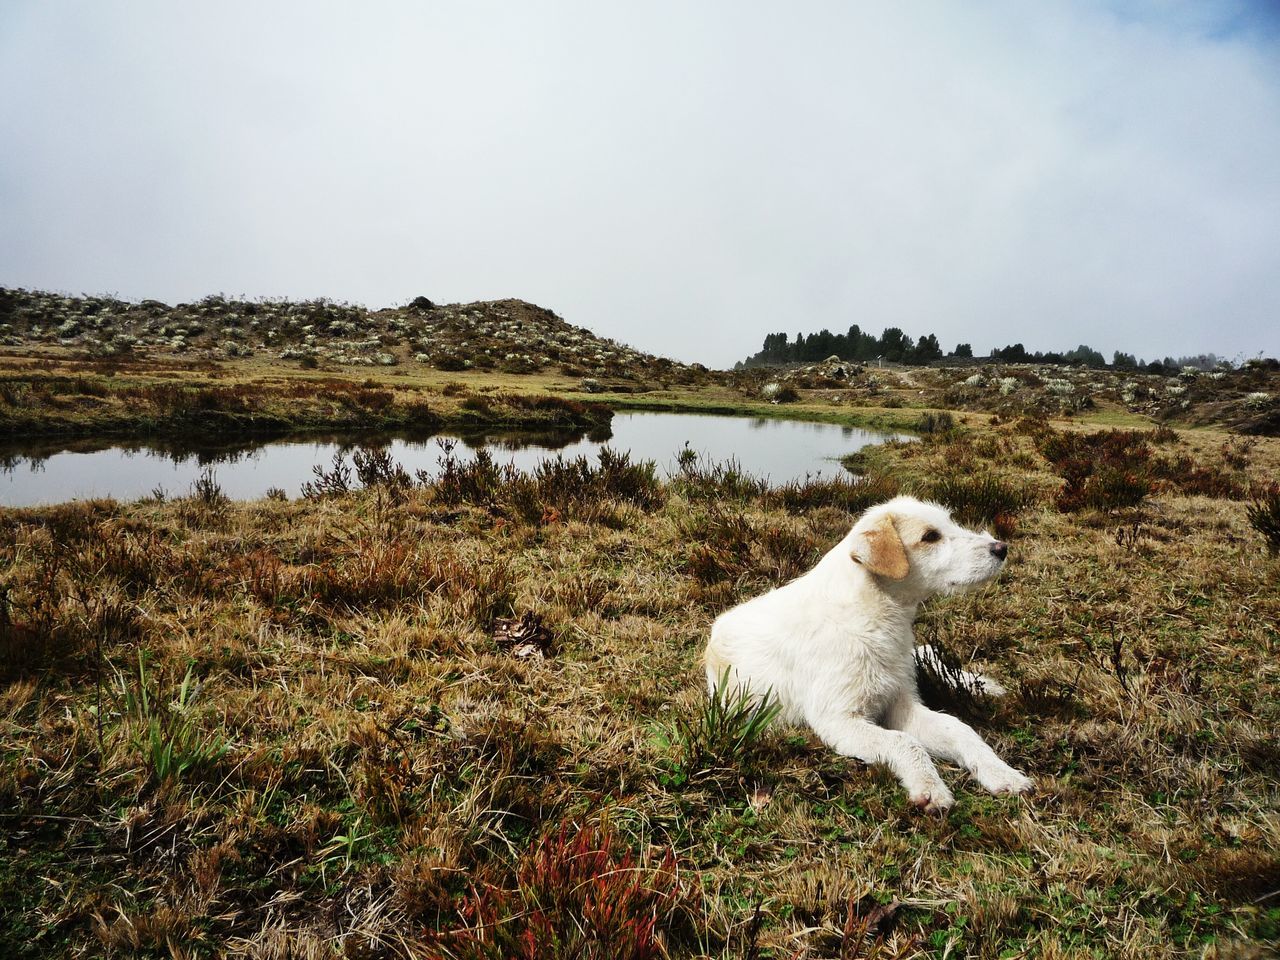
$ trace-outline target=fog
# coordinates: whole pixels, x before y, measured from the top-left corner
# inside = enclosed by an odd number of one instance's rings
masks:
[[[332,298],[384,307],[423,294],[438,302],[520,297],[554,309],[571,322],[651,352],[723,367],[758,350],[765,333],[895,327],[984,351],[1013,341],[1041,351],[1088,345],[1150,357],[1210,352],[1235,357],[1280,353],[1280,29],[1273,4],[1179,3],[518,2],[425,3],[4,3],[0,18],[0,285],[181,301],[209,294]]]

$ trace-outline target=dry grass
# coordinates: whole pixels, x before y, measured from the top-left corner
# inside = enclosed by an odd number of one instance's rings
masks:
[[[530,389],[513,377],[489,376],[478,389],[484,393],[452,389],[430,377],[407,378],[394,373],[318,373],[267,367],[249,362],[174,365],[160,361],[131,359],[95,360],[0,357],[0,438],[49,436],[74,437],[218,437],[274,436],[318,431],[389,430],[430,434],[446,426],[456,429],[506,427],[586,430],[608,426],[612,411],[582,395],[575,398]]]
[[[1247,519],[1248,502],[1158,486],[1135,507],[1062,513],[1053,504],[1063,481],[1017,424],[879,448],[865,458],[884,490],[926,491],[939,478],[993,478],[1019,495],[1009,572],[995,587],[931,604],[919,622],[921,637],[987,666],[1013,691],[1007,700],[969,705],[1000,754],[1038,779],[1034,798],[993,798],[962,782],[956,807],[944,821],[913,814],[891,775],[841,759],[800,731],[773,730],[743,754],[689,763],[679,732],[698,729],[706,698],[698,656],[711,619],[720,609],[801,571],[848,527],[856,489],[761,490],[705,465],[666,486],[634,470],[588,464],[551,478],[496,476],[441,489],[398,480],[299,501],[86,503],[0,513],[0,932],[9,956],[482,957],[1262,956],[1280,933],[1280,823],[1277,814],[1280,569]],[[1280,444],[1262,439],[1243,456],[1220,436],[1188,434],[1157,444],[1160,456],[1226,472],[1245,490],[1278,473]],[[495,639],[497,626],[532,611],[548,631],[536,649]]]

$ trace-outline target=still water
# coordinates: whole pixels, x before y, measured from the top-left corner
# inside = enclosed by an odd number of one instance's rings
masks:
[[[158,489],[170,496],[185,496],[206,466],[212,469],[221,488],[235,499],[253,499],[276,487],[295,497],[304,483],[314,479],[313,466],[330,464],[335,454],[363,446],[384,446],[411,474],[420,469],[434,474],[441,454],[439,440],[447,435],[412,437],[363,433],[232,445],[173,444],[98,446],[65,441],[0,445],[0,506],[27,506],[103,496],[126,500],[148,496]],[[591,459],[602,445],[630,453],[633,459],[652,459],[665,474],[674,471],[676,456],[686,445],[710,461],[736,460],[745,471],[778,483],[819,474],[836,477],[844,472],[837,458],[890,438],[890,434],[829,424],[763,418],[637,412],[616,414],[609,431],[597,434],[488,433],[460,437],[454,455],[464,459],[483,446],[501,463],[512,462],[526,470],[547,458],[584,454]]]

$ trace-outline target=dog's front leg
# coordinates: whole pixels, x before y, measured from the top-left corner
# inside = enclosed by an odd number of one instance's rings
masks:
[[[813,713],[807,717],[808,723],[821,739],[840,754],[856,758],[867,764],[886,764],[908,791],[911,803],[930,812],[943,812],[953,804],[954,798],[940,777],[925,747],[916,737],[898,730],[889,730],[851,714],[829,710]]]
[[[904,699],[890,713],[887,724],[916,738],[932,756],[955,763],[965,768],[984,788],[993,793],[1025,793],[1033,787],[1033,781],[1001,760],[974,730],[958,718],[929,709],[911,699]]]

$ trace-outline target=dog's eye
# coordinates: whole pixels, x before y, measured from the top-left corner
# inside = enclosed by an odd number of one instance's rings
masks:
[[[921,537],[921,542],[932,543],[939,541],[942,536],[938,530],[930,529]]]

